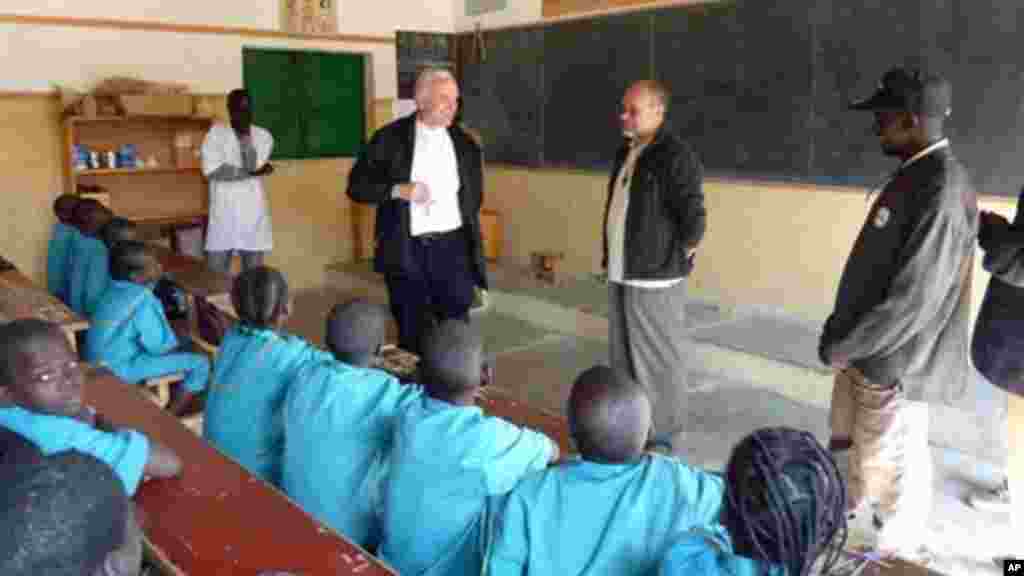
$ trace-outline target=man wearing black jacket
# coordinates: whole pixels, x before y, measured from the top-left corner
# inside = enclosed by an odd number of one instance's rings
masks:
[[[420,353],[420,336],[433,323],[455,318],[467,320],[475,289],[487,289],[486,270],[480,235],[479,213],[483,198],[482,157],[480,147],[454,122],[459,92],[453,76],[445,69],[428,69],[421,73],[416,82],[417,113],[397,120],[378,130],[360,155],[349,176],[347,193],[354,201],[376,205],[375,250],[375,270],[386,277],[392,314],[398,323],[400,347],[414,353]]]
[[[848,507],[853,516],[850,533],[885,552],[913,553],[920,544],[931,506],[932,464],[928,441],[928,403],[952,405],[965,397],[971,378],[968,354],[971,273],[978,222],[977,196],[961,163],[955,158],[942,128],[951,107],[951,86],[939,76],[898,67],[886,73],[873,96],[850,107],[875,113],[875,131],[884,154],[898,158],[902,164],[881,189],[849,256],[839,284],[834,311],[825,324],[819,346],[820,360],[836,370],[830,417],[831,435],[830,448],[848,481]]]
[[[644,385],[650,393],[655,440],[670,445],[683,427],[682,417],[688,372],[685,317],[686,279],[693,267],[694,253],[706,227],[701,165],[694,151],[666,128],[664,121],[669,98],[664,86],[651,80],[634,83],[624,94],[621,121],[626,143],[617,153],[609,184],[604,219],[603,263],[609,282],[609,336],[611,365]]]

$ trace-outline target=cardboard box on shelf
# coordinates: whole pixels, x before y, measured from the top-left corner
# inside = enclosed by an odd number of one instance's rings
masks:
[[[122,94],[118,96],[120,107],[125,115],[173,116],[188,117],[193,114],[193,105],[192,96],[188,94]]]

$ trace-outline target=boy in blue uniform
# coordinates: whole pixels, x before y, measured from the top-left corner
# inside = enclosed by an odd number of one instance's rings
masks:
[[[55,201],[53,207],[57,220],[54,225],[48,247],[47,270],[47,282],[48,292],[67,304],[67,278],[71,255],[72,246],[76,242],[75,238],[79,233],[74,224],[74,209],[79,200],[76,196],[65,194],[58,197]]]
[[[90,456],[73,450],[46,457],[27,440],[13,432],[0,428],[0,496],[0,526],[4,526],[4,537],[0,539],[0,574],[7,576],[138,576],[142,557],[141,533],[134,521],[133,507],[116,475],[110,467]]]
[[[180,472],[181,464],[176,455],[167,448],[132,430],[103,431],[94,427],[95,418],[82,402],[83,373],[61,329],[55,324],[33,319],[19,320],[0,326],[0,425],[28,439],[45,455],[74,450],[89,454],[112,467],[122,482],[128,495],[133,495],[144,474],[156,477],[172,477]]]
[[[656,569],[667,550],[682,534],[694,529],[722,532],[718,519],[722,506],[723,482],[717,475],[694,469],[671,457],[643,452],[651,425],[651,408],[646,389],[624,374],[600,365],[583,372],[573,385],[568,404],[570,429],[581,456],[524,479],[510,494],[498,520],[497,534],[488,559],[489,575],[566,574],[648,575]]]
[[[112,218],[112,213],[96,200],[87,198],[80,201],[75,207],[74,214],[80,233],[72,244],[70,263],[67,278],[68,286],[67,290],[68,306],[80,315],[90,318],[110,282],[108,249],[100,237],[101,231]]]
[[[680,539],[662,562],[660,576],[765,576],[808,576],[820,556],[824,556],[820,574],[830,574],[846,540],[845,487],[834,460],[810,433],[782,427],[757,430],[745,438],[734,449],[726,468],[726,498],[721,518],[732,540],[713,534],[690,533]]]
[[[394,431],[390,470],[384,495],[383,538],[379,555],[401,574],[411,576],[439,575],[456,576],[480,573],[492,516],[502,498],[528,473],[541,470],[559,457],[558,445],[544,435],[483,414],[475,402],[480,390],[483,360],[482,339],[469,323],[449,319],[424,338],[420,370],[427,393],[398,416]]]
[[[371,368],[375,355],[385,340],[388,314],[385,309],[361,300],[354,300],[333,308],[327,320],[326,342],[334,357],[318,359],[304,367],[288,390],[283,412],[285,435],[283,485],[285,492],[311,515],[367,550],[375,550],[380,540],[379,513],[381,483],[387,475],[393,424],[397,414],[422,396],[420,386],[402,384],[388,373]]]
[[[165,315],[162,305],[149,286],[161,276],[160,264],[140,241],[126,241],[116,244],[110,252],[111,283],[95,311],[86,338],[84,356],[87,361],[103,365],[127,382],[135,384],[147,379],[183,372],[185,378],[176,391],[167,411],[180,416],[188,407],[194,395],[205,388],[209,375],[209,362],[204,355],[179,351],[179,342]]]
[[[284,442],[280,411],[289,384],[293,381],[298,370],[311,361],[329,356],[300,338],[286,334],[282,330],[290,312],[288,288],[284,276],[277,270],[266,266],[247,269],[235,279],[232,291],[232,301],[240,320],[227,334],[220,345],[205,406],[204,437],[219,450],[236,461],[252,473],[275,485],[280,485],[281,471],[281,455]]]

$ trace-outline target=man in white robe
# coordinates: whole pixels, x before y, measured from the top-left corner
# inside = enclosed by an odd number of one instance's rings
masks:
[[[252,124],[251,101],[247,90],[237,89],[228,94],[229,126],[219,122],[211,128],[202,145],[202,170],[210,183],[210,203],[205,245],[208,266],[215,271],[230,273],[232,255],[239,252],[243,270],[262,265],[264,253],[272,249],[271,221],[261,178],[273,173],[273,166],[268,162],[274,145],[273,137],[267,130]]]

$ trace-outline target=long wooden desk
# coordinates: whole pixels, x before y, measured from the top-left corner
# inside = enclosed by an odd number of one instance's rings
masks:
[[[204,261],[189,255],[179,254],[168,248],[157,245],[151,245],[154,254],[168,276],[185,290],[194,295],[212,300],[230,295],[233,279],[231,275],[219,273],[209,269]]]
[[[163,246],[153,245],[152,249],[169,279],[184,290],[187,295],[189,306],[188,325],[194,340],[212,352],[219,343],[219,335],[206,333],[219,331],[234,323],[237,318],[230,299],[233,277],[209,269],[205,261],[191,256],[177,253]],[[205,319],[211,320],[211,315],[215,315],[218,326],[205,331],[199,317],[205,313]],[[214,308],[209,308],[207,303]]]
[[[366,552],[314,520],[277,490],[253,476],[181,425],[177,420],[148,400],[138,388],[124,383],[105,370],[90,369],[86,382],[86,400],[106,419],[117,425],[135,429],[175,450],[185,465],[180,478],[149,481],[140,486],[135,498],[143,513],[142,526],[148,545],[186,574],[196,575],[231,574],[254,576],[262,571],[279,570],[306,576],[330,575],[380,576],[394,573]]]
[[[89,325],[88,321],[75,313],[59,300],[53,296],[44,288],[40,286],[16,269],[10,269],[0,272],[0,322],[8,322],[16,319],[33,318],[50,321],[60,325],[67,335],[73,350],[76,347],[75,333],[88,329]]]

